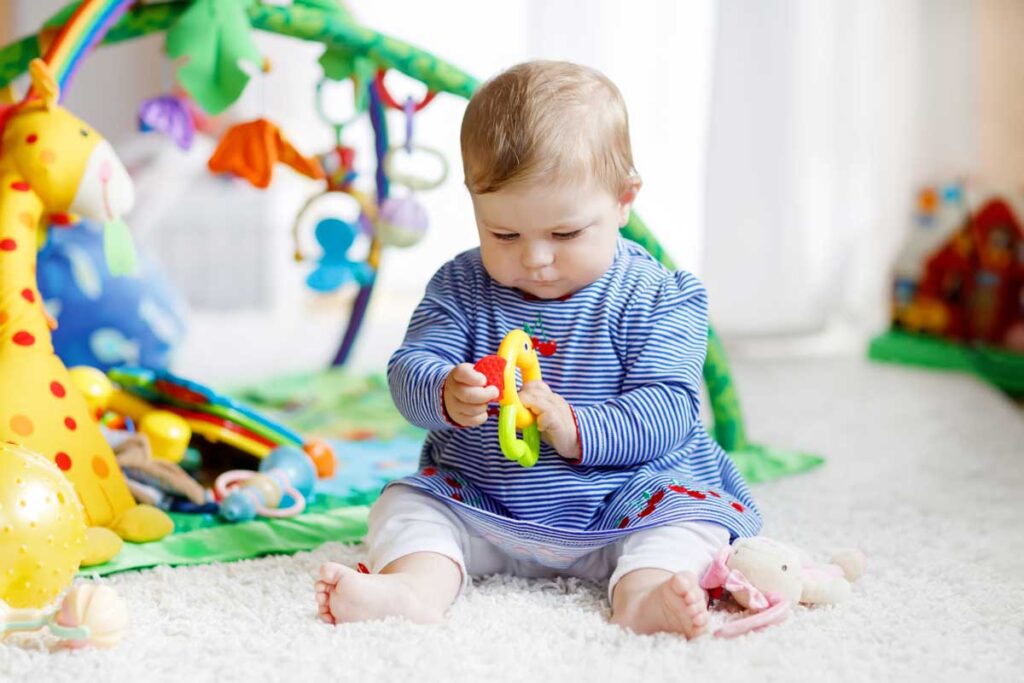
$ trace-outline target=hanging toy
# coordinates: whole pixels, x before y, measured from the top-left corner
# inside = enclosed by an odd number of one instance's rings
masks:
[[[164,95],[145,100],[140,106],[138,116],[140,132],[156,131],[165,134],[180,148],[187,151],[191,148],[193,142],[196,129],[192,113],[187,101],[183,98],[172,95]]]
[[[533,467],[539,458],[540,438],[535,416],[519,399],[515,375],[517,368],[521,373],[523,383],[542,380],[538,356],[530,338],[522,329],[515,329],[506,335],[496,355],[486,356],[475,364],[474,369],[488,377],[486,386],[496,386],[499,391],[499,443],[502,451],[507,458],[517,462],[524,467]],[[517,438],[517,430],[523,431],[523,439]]]
[[[333,292],[348,282],[353,281],[363,287],[373,279],[373,270],[366,264],[350,260],[347,255],[354,243],[357,235],[357,228],[350,223],[336,218],[328,218],[320,221],[315,228],[315,236],[323,251],[316,268],[307,278],[307,285],[314,290],[325,293]]]
[[[221,500],[220,509],[221,515],[230,522],[250,521],[257,516],[281,518],[298,515],[304,511],[307,499],[312,496],[317,473],[307,454],[299,448],[284,446],[275,449],[261,462],[258,473],[247,470],[231,470],[220,475],[215,482],[215,492]],[[292,502],[286,507],[281,507],[289,498]]]
[[[429,92],[421,102],[417,103],[410,97],[401,108],[386,89],[384,82],[384,70],[378,72],[376,83],[384,103],[390,107],[404,110],[406,125],[406,137],[404,145],[390,149],[384,159],[385,172],[391,183],[407,188],[410,192],[406,195],[389,197],[382,202],[376,224],[377,236],[385,246],[410,247],[419,242],[424,236],[429,226],[429,220],[425,209],[415,197],[415,192],[431,190],[439,186],[446,180],[448,173],[448,164],[443,154],[436,149],[414,144],[414,116],[433,99],[435,92]],[[426,178],[399,171],[397,162],[401,152],[410,157],[418,152],[434,157],[440,163],[440,174],[435,178]]]
[[[373,281],[379,261],[380,244],[371,244],[369,251],[363,262],[352,259],[349,255],[360,233],[367,234],[372,232],[377,210],[373,202],[352,185],[356,175],[352,167],[354,160],[354,150],[340,145],[321,158],[327,180],[327,188],[307,200],[297,215],[292,227],[295,261],[315,261],[317,265],[306,281],[308,286],[317,292],[326,293],[334,292],[348,282],[354,282],[360,286],[367,286]],[[300,243],[300,229],[313,206],[328,196],[341,197],[355,203],[358,214],[355,223],[331,216],[317,222],[314,233],[321,250],[319,256],[308,256],[302,249]]]
[[[82,583],[73,587],[62,600],[59,608],[47,611],[35,609],[6,609],[0,601],[0,640],[15,632],[33,631],[45,628],[53,635],[61,639],[66,647],[79,648],[90,646],[109,649],[119,643],[128,625],[127,610],[120,596],[110,587],[91,583]]]
[[[270,184],[274,166],[278,162],[286,164],[301,174],[313,179],[323,179],[324,172],[316,158],[303,156],[290,142],[273,122],[262,118],[233,126],[225,133],[207,164],[211,172],[232,174],[244,178],[257,188],[265,189]]]

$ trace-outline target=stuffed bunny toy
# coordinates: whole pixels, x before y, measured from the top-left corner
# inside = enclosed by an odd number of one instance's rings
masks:
[[[701,580],[701,587],[709,591],[712,598],[720,598],[723,590],[728,591],[736,602],[755,614],[731,622],[714,633],[718,637],[731,637],[783,621],[796,603],[817,604],[842,602],[851,592],[850,583],[864,574],[865,557],[857,549],[838,552],[829,564],[815,564],[799,549],[765,537],[740,538],[723,549]]]

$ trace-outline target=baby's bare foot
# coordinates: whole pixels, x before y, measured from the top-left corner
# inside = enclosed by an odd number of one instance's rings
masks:
[[[331,624],[376,620],[391,616],[403,617],[415,623],[439,623],[444,614],[419,597],[413,588],[399,574],[362,574],[344,565],[328,562],[320,567],[320,580],[315,583],[316,597],[320,619]]]
[[[633,597],[611,617],[610,622],[630,629],[639,634],[649,634],[662,632],[681,633],[689,639],[702,634],[708,625],[707,594],[700,588],[696,575],[688,570],[674,574],[649,590]]]

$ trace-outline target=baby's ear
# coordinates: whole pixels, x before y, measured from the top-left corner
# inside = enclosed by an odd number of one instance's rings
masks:
[[[618,208],[620,216],[619,221],[621,228],[627,224],[632,206],[642,186],[642,180],[639,175],[635,174],[628,179],[625,189],[620,194],[618,200]]]

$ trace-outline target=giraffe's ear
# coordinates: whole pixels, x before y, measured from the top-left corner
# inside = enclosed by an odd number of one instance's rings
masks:
[[[29,65],[29,69],[32,85],[32,92],[36,93],[43,101],[44,107],[48,109],[57,104],[59,97],[59,87],[49,66],[41,59],[36,58],[31,61]]]

